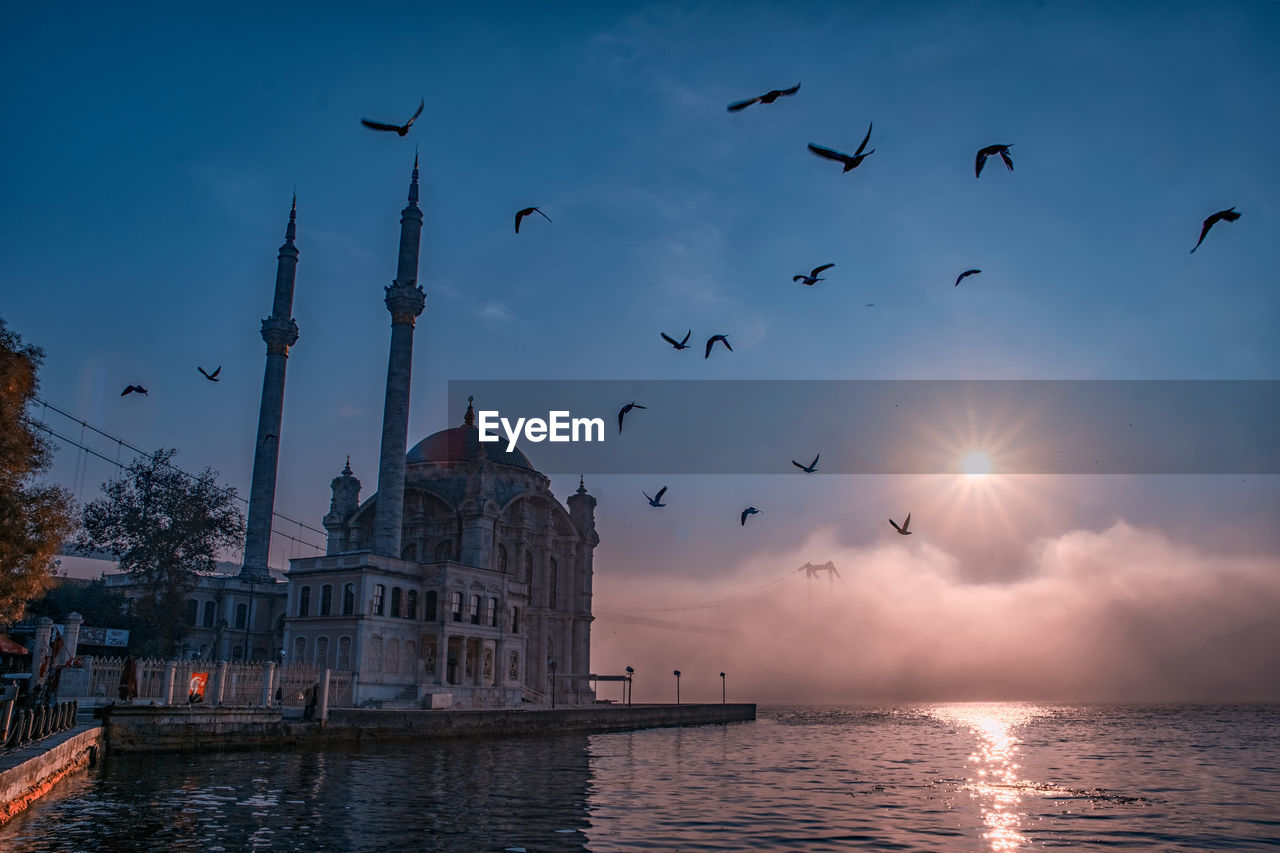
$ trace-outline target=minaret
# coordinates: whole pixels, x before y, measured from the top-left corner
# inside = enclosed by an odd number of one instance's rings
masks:
[[[262,321],[261,334],[267,346],[267,351],[250,493],[243,565],[239,577],[257,583],[272,583],[268,565],[283,408],[286,365],[289,348],[296,342],[300,333],[291,313],[299,253],[294,243],[296,232],[296,193],[289,217],[284,244],[280,247],[273,305],[271,315]]]
[[[425,308],[425,293],[417,283],[420,240],[423,216],[418,206],[418,159],[416,153],[407,202],[402,212],[397,276],[392,285],[386,287],[385,303],[392,317],[392,326],[379,465],[373,552],[397,558],[401,556],[402,523],[414,327],[416,319]]]
[[[342,552],[347,545],[346,527],[349,517],[359,508],[359,494],[362,483],[354,476],[350,466],[349,455],[345,466],[340,475],[332,480],[331,485],[332,494],[330,512],[323,517],[323,524],[328,534],[326,555],[334,555]]]

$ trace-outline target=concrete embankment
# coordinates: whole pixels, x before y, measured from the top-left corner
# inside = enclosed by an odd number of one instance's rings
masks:
[[[71,729],[45,738],[29,746],[0,755],[0,825],[5,824],[68,775],[88,766],[96,760],[102,745],[103,727],[96,721],[80,723]]]

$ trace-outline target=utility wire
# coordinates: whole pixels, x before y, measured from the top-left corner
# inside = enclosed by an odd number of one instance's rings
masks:
[[[604,613],[633,614],[690,611],[708,609],[747,600],[758,596],[806,569],[803,565],[798,569],[788,571],[776,578],[767,582],[760,586],[746,592],[696,604],[677,607],[638,609],[627,609],[597,608],[595,612]]]

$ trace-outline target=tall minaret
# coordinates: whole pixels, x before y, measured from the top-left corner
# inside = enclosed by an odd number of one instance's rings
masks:
[[[294,244],[296,233],[296,194],[289,217],[284,245],[280,246],[272,315],[262,321],[261,334],[267,346],[267,352],[252,476],[243,564],[239,577],[258,583],[272,583],[268,564],[283,407],[286,365],[289,347],[299,338],[298,328],[291,314],[299,252]]]
[[[397,278],[386,290],[385,303],[392,317],[392,329],[387,377],[378,479],[373,552],[397,558],[401,556],[402,525],[413,340],[415,321],[425,308],[425,293],[417,283],[420,241],[423,217],[418,205],[418,159],[416,153],[406,206],[402,211]]]

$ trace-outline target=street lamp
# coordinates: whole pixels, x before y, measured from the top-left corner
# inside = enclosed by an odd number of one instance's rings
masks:
[[[726,704],[726,690],[725,683],[726,673],[722,671],[719,674],[722,680],[722,704]]]
[[[625,667],[626,677],[626,682],[624,686],[626,690],[626,701],[627,707],[631,705],[633,693],[633,681],[634,669],[630,666]]]
[[[556,706],[555,687],[557,662],[554,659],[548,658],[547,666],[550,673],[551,687],[551,706],[554,710]]]
[[[680,682],[681,672],[678,670],[674,670],[673,673],[676,679],[677,693],[677,704],[680,704]]]

